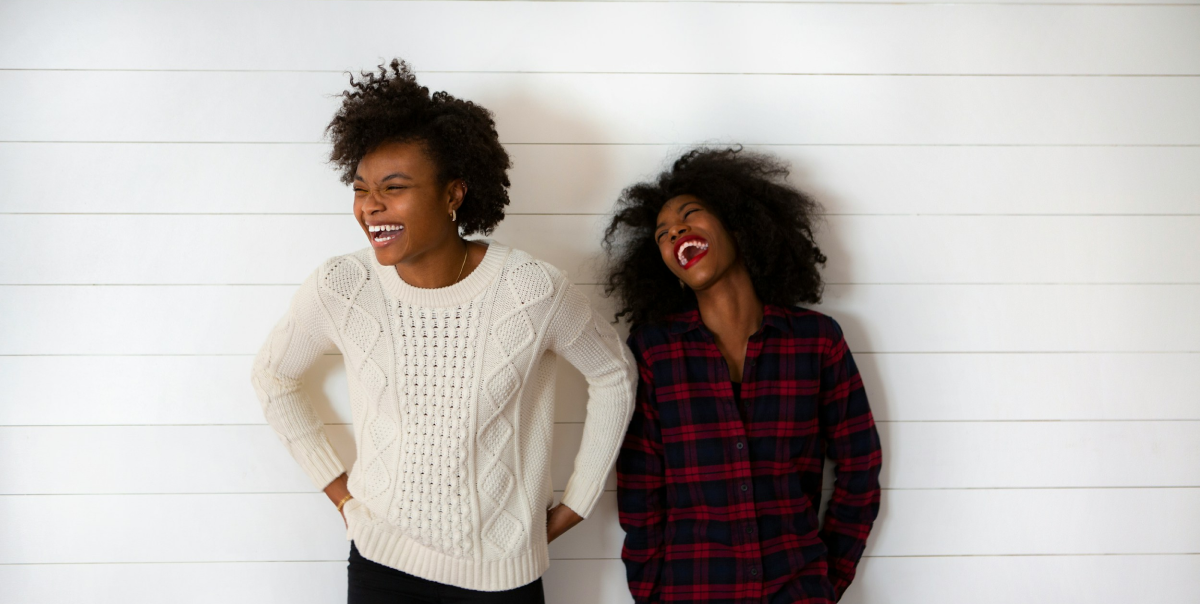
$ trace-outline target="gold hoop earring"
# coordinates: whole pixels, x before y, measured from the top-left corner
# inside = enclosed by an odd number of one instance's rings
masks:
[[[457,221],[456,210],[452,209],[450,215],[452,223]]]

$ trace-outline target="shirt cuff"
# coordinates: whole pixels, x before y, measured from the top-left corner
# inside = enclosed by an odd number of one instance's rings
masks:
[[[576,481],[577,474],[573,474],[569,480],[564,492],[561,502],[577,514],[585,519],[590,515],[603,491],[604,484],[603,480],[593,484],[584,485],[582,480]]]

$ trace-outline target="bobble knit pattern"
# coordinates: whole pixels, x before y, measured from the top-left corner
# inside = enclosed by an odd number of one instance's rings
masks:
[[[591,310],[586,298],[554,267],[492,241],[482,263],[460,282],[442,289],[417,289],[403,282],[392,267],[379,266],[371,249],[329,260],[306,280],[255,360],[253,382],[269,424],[319,489],[341,474],[345,467],[329,444],[324,428],[301,388],[301,375],[321,355],[340,349],[347,369],[357,455],[347,485],[355,497],[345,505],[348,533],[366,558],[424,578],[474,590],[495,591],[515,588],[537,579],[548,565],[544,515],[553,498],[550,471],[556,354],[576,366],[590,383],[583,441],[562,501],[585,518],[592,510],[615,460],[632,411],[635,380],[630,356],[610,324]]]

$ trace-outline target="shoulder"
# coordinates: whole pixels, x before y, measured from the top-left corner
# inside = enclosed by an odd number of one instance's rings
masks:
[[[669,323],[660,321],[640,324],[632,327],[626,342],[630,350],[639,361],[648,365],[652,363],[657,351],[661,351],[673,342],[673,336]]]
[[[327,259],[319,265],[309,277],[309,281],[319,290],[336,293],[348,298],[361,288],[364,283],[377,277],[373,249],[365,248],[356,252],[334,256]]]
[[[515,293],[526,303],[537,299],[550,298],[570,286],[566,272],[547,262],[535,258],[523,250],[512,248],[506,248],[505,262],[502,271],[502,278],[509,283]],[[496,243],[490,245],[502,245]]]
[[[797,306],[793,307],[772,306],[768,308],[767,312],[775,315],[781,327],[788,336],[817,342],[820,350],[832,352],[845,346],[845,336],[841,325],[833,317],[817,311]]]

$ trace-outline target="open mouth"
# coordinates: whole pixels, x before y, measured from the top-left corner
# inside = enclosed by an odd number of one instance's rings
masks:
[[[674,248],[675,256],[680,266],[685,269],[688,269],[705,256],[709,247],[707,240],[696,235],[689,235],[677,241]]]
[[[382,224],[380,225],[368,225],[368,230],[373,246],[377,247],[381,247],[387,244],[398,236],[404,229],[403,225],[395,224]]]

